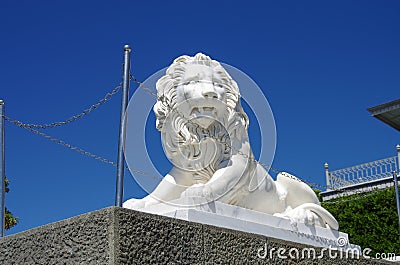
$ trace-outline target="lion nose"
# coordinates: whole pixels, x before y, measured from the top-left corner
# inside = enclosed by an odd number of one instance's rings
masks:
[[[218,96],[216,92],[212,90],[204,90],[203,92],[202,90],[202,95],[206,98],[213,98],[218,99]]]

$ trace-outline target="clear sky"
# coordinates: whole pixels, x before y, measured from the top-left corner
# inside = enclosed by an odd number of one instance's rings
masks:
[[[1,36],[0,48],[1,52],[0,96],[6,103],[6,115],[28,123],[48,123],[68,118],[95,103],[121,81],[121,67],[124,43],[132,46],[132,72],[140,80],[144,80],[157,71],[167,66],[179,55],[203,52],[215,59],[236,67],[251,77],[263,91],[274,113],[277,130],[277,148],[273,166],[309,181],[325,184],[323,163],[328,162],[332,170],[395,155],[395,146],[400,143],[399,132],[371,117],[366,108],[400,98],[400,2],[395,0],[373,1],[160,1],[6,1],[1,2],[0,14]],[[20,220],[20,224],[6,233],[14,233],[90,211],[113,205],[115,194],[115,168],[64,148],[7,122],[6,127],[6,174],[10,181],[10,192],[7,196],[7,206]],[[109,102],[84,118],[70,125],[44,131],[71,144],[116,161],[120,104],[120,93]],[[124,198],[141,197],[145,195],[127,172]]]

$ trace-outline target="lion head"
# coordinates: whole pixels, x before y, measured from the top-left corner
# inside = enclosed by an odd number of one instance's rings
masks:
[[[156,118],[156,128],[162,132],[164,149],[168,158],[176,165],[177,163],[187,169],[199,171],[205,169],[210,173],[215,172],[230,156],[232,141],[240,141],[239,137],[243,137],[243,133],[238,133],[238,130],[247,130],[249,120],[240,103],[240,92],[237,84],[220,63],[201,53],[192,56],[180,56],[169,66],[164,76],[158,80],[156,85],[157,93],[157,101],[153,108]],[[205,156],[210,157],[210,153],[214,154],[207,162]],[[212,138],[214,142],[206,141],[205,138]]]

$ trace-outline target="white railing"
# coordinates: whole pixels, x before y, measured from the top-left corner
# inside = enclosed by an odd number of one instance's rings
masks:
[[[327,190],[335,190],[344,188],[351,185],[368,182],[379,179],[387,178],[392,176],[393,171],[399,171],[400,151],[400,147],[398,144],[397,148],[398,156],[391,157],[362,164],[329,172],[329,168],[327,162],[325,165],[327,188]]]

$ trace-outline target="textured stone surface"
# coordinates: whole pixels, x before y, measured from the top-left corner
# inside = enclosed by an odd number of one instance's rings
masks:
[[[328,255],[324,255],[323,259],[314,259],[290,258],[288,252],[290,248],[295,248],[300,251],[308,246],[252,234],[196,223],[114,207],[111,207],[89,213],[6,237],[0,239],[0,264],[9,265],[42,264],[46,265],[59,264],[74,264],[85,265],[89,264],[114,265],[149,264],[383,264],[383,261],[369,260],[330,259]],[[276,253],[263,259],[257,256],[258,249],[267,246],[268,251],[272,248],[285,248],[287,259],[280,259]],[[318,256],[321,250],[317,250]]]
[[[117,232],[119,237],[120,241],[116,264],[202,264],[202,225],[175,219],[133,211],[125,209],[118,209],[117,213],[117,217],[119,221],[119,228]]]
[[[110,241],[109,234],[113,209],[108,208],[103,210],[93,212],[40,227],[0,239],[0,264],[5,264],[9,265],[14,264],[18,265],[27,264],[44,264],[48,265],[57,264],[110,264],[111,255],[109,245]]]
[[[267,242],[265,237],[242,232],[205,225],[204,226],[204,248],[205,264],[263,264],[263,261],[257,257],[257,250]]]

